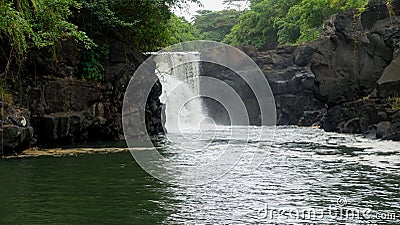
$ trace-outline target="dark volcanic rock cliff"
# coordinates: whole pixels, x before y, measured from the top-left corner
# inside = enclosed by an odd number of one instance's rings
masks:
[[[319,85],[310,69],[310,64],[313,54],[316,50],[316,47],[311,45],[304,46],[290,47],[279,47],[274,50],[262,52],[258,51],[252,46],[239,47],[256,62],[263,72],[269,83],[275,98],[277,113],[277,125],[302,125],[306,126],[317,125],[322,118],[324,112],[325,104],[320,100],[324,98],[319,93]],[[260,125],[260,111],[256,97],[246,82],[238,75],[229,69],[216,64],[202,63],[202,75],[214,77],[223,81],[232,87],[241,98],[246,106],[248,113],[251,125]],[[229,118],[226,112],[221,105],[207,98],[205,102],[208,109],[210,116],[215,119],[217,123],[229,124]]]
[[[319,83],[310,69],[310,63],[313,55],[316,50],[315,43],[310,43],[309,45],[297,46],[277,47],[276,49],[265,52],[258,52],[258,54],[252,54],[255,61],[263,71],[268,80],[275,98],[277,113],[277,125],[301,125],[306,126],[317,125],[323,116],[325,104],[322,102],[323,98],[319,93]],[[249,50],[243,48],[245,52]]]
[[[132,47],[119,42],[112,42],[110,45],[104,81],[100,82],[82,80],[75,77],[80,77],[82,59],[81,49],[73,43],[68,41],[63,44],[61,51],[61,56],[56,62],[47,59],[40,54],[36,55],[32,61],[27,66],[27,70],[21,80],[12,82],[12,90],[19,90],[14,101],[18,108],[5,103],[1,105],[6,109],[2,115],[2,119],[4,139],[1,146],[3,150],[0,154],[12,154],[30,146],[40,146],[45,147],[75,144],[90,141],[116,140],[123,137],[122,124],[122,106],[126,88],[133,74],[140,64],[144,61],[145,57]],[[161,93],[161,85],[158,81],[152,89],[146,106],[140,106],[146,109],[146,124],[149,134],[158,134],[163,132],[161,121],[162,106],[159,100]],[[20,124],[21,120],[26,120],[26,124]]]
[[[277,125],[319,125],[326,131],[334,132],[363,134],[367,137],[400,140],[400,21],[398,1],[394,5],[378,4],[370,4],[364,12],[352,11],[333,16],[327,25],[327,30],[324,36],[317,40],[298,46],[278,46],[275,50],[259,51],[252,47],[239,47],[259,65],[268,80],[275,98],[277,113]],[[248,87],[231,71],[216,65],[203,64],[203,75],[215,77],[224,81],[233,87],[239,93],[246,105],[249,112],[250,120],[253,124],[259,124],[257,103]],[[226,122],[226,115],[221,106],[214,102],[208,100],[206,104],[211,112],[210,116]]]
[[[367,136],[395,140],[400,140],[400,121],[398,117],[400,108],[398,102],[400,94],[400,72],[397,62],[400,46],[400,17],[391,14],[386,5],[371,5],[362,14],[352,11],[333,17],[328,37],[323,38],[312,61],[311,69],[319,81],[321,94],[326,97],[329,108],[322,127],[327,131],[332,131],[348,133],[362,133]]]

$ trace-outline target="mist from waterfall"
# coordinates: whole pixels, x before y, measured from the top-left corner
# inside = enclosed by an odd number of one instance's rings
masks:
[[[162,84],[163,93],[160,97],[160,101],[166,105],[166,122],[165,127],[169,133],[194,132],[200,132],[204,127],[209,125],[210,122],[204,109],[202,101],[199,95],[200,82],[199,78],[200,74],[200,53],[196,52],[164,52],[160,53],[157,53],[154,59],[156,63],[156,72]]]

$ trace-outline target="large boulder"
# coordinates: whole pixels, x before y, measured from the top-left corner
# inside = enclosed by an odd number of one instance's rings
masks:
[[[30,113],[25,109],[18,107],[12,105],[5,102],[0,102],[0,111],[1,109],[0,118],[0,135],[1,139],[0,150],[0,156],[9,155],[15,154],[32,145],[33,143],[33,129],[31,126],[30,117]]]

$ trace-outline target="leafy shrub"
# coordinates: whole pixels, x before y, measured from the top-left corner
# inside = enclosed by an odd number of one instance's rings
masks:
[[[103,80],[104,68],[102,64],[103,64],[106,59],[108,59],[108,46],[104,45],[100,46],[102,47],[98,47],[87,50],[83,53],[82,66],[83,75],[82,73],[82,79],[89,80],[95,80],[99,81]]]
[[[178,17],[174,15],[172,15],[168,23],[168,27],[170,35],[169,40],[169,45],[177,44],[178,43],[183,42],[192,41],[197,39],[198,33],[196,29],[188,22],[183,18]]]
[[[200,14],[194,18],[194,26],[201,34],[200,39],[220,42],[224,39],[227,34],[229,34],[232,28],[238,21],[241,12],[234,10],[224,10],[215,12],[206,10],[196,11]]]

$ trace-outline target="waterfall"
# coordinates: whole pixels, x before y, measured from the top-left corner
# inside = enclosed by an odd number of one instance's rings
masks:
[[[200,53],[196,52],[162,52],[160,53],[155,53],[154,61],[156,62],[156,73],[162,84],[163,92],[160,98],[161,102],[166,105],[166,128],[168,132],[173,133],[200,131],[207,122],[207,115],[203,107],[202,101],[199,95],[200,91],[200,82],[199,78],[200,74]]]

